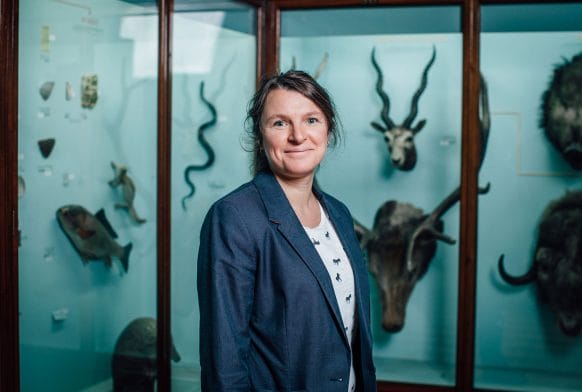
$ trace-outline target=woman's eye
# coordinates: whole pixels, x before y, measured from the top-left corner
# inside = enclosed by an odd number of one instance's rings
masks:
[[[319,122],[319,119],[315,117],[312,117],[308,118],[308,123],[311,124],[315,124]]]
[[[282,127],[286,124],[281,120],[276,120],[275,122],[274,120],[273,126],[276,127]]]

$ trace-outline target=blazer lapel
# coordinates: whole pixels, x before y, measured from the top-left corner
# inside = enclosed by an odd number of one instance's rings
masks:
[[[362,286],[368,278],[368,274],[365,263],[360,262],[363,258],[361,249],[358,242],[353,238],[351,233],[354,231],[352,218],[336,210],[332,203],[327,203],[324,194],[319,197],[328,213],[331,221],[334,226],[346,253],[351,262],[354,278],[356,295],[355,296],[356,300],[358,323],[367,323],[366,313],[363,308]]]
[[[307,266],[317,280],[328,303],[338,327],[341,331],[344,331],[343,324],[341,320],[341,316],[330,277],[319,255],[297,217],[292,208],[279,184],[272,174],[268,173],[258,173],[253,182],[257,187],[267,211],[269,219],[272,223],[276,224],[278,230],[287,241],[294,249],[300,258]],[[345,343],[350,347],[344,332],[344,337]]]

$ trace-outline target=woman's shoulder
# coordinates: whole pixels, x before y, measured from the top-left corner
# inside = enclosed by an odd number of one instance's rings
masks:
[[[227,210],[233,210],[238,213],[236,214],[245,215],[245,213],[251,213],[255,212],[257,208],[261,206],[260,197],[257,190],[252,181],[250,181],[241,185],[237,188],[215,201],[212,205],[210,211],[213,212]]]

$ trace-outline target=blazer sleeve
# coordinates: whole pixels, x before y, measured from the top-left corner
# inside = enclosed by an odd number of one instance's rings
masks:
[[[254,293],[256,258],[253,249],[256,242],[251,239],[247,228],[240,216],[236,207],[223,200],[212,207],[206,217],[201,231],[198,258],[197,288],[200,311],[200,356],[202,391],[250,391],[250,384],[247,366],[250,341],[249,329]]]

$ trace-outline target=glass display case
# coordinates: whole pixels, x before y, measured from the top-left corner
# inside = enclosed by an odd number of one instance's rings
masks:
[[[19,111],[18,152],[20,243],[19,251],[21,391],[43,390],[46,384],[59,391],[110,391],[112,386],[144,389],[153,385],[156,372],[157,229],[158,57],[158,9],[155,1],[20,1]],[[175,3],[172,19],[172,207],[172,332],[173,390],[195,390],[199,389],[198,328],[195,264],[199,227],[209,204],[249,177],[247,156],[240,146],[246,103],[254,90],[256,75],[256,9],[238,2],[186,1]]]
[[[200,230],[204,218],[212,203],[251,178],[248,154],[242,147],[246,114],[246,104],[254,92],[256,76],[256,12],[254,7],[236,2],[222,2],[218,8],[211,3],[204,7],[200,4],[184,5],[173,16],[172,121],[172,210],[171,221],[172,243],[172,291],[172,332],[174,341],[181,354],[181,360],[172,366],[172,389],[176,391],[194,391],[200,389],[199,374],[199,315],[196,285],[196,264]]]
[[[582,237],[582,174],[580,170],[580,113],[582,109],[582,8],[580,4],[537,4],[533,5],[486,5],[481,8],[482,22],[480,68],[487,81],[491,105],[491,133],[487,156],[480,174],[481,182],[491,182],[491,191],[480,199],[478,239],[477,323],[475,347],[475,387],[493,390],[548,391],[577,391],[582,389],[582,342],[577,334],[582,320],[582,263],[580,245]]]
[[[456,6],[441,7],[388,7],[336,9],[287,10],[281,12],[280,66],[282,71],[294,67],[310,73],[329,91],[335,102],[343,130],[344,141],[329,154],[317,173],[317,180],[321,188],[343,201],[366,230],[372,230],[397,255],[384,257],[377,273],[370,275],[372,302],[372,331],[374,342],[374,356],[378,380],[384,380],[452,386],[455,382],[458,260],[458,245],[437,244],[434,257],[414,257],[414,273],[408,274],[404,255],[410,233],[406,225],[420,224],[421,210],[428,214],[459,186],[461,133],[462,35],[460,31],[461,9]],[[372,227],[380,208],[389,209],[388,201],[395,201],[405,225]],[[442,216],[445,232],[456,239],[459,235],[459,204],[453,204]],[[403,287],[398,293],[386,286]]]
[[[519,1],[509,4],[496,0],[445,1],[257,0],[8,0],[0,2],[0,30],[12,32],[0,45],[0,125],[0,181],[9,185],[0,191],[0,221],[5,228],[0,238],[6,260],[0,266],[2,342],[0,390],[110,391],[116,386],[149,389],[162,366],[169,366],[154,390],[200,391],[199,326],[196,262],[201,222],[212,203],[250,178],[249,155],[244,149],[247,104],[262,73],[300,69],[312,74],[332,95],[341,123],[342,141],[329,152],[317,173],[317,185],[349,206],[368,261],[375,362],[379,391],[582,391],[582,307],[582,6],[579,2]],[[156,341],[160,330],[171,335],[168,361]],[[421,222],[448,236],[441,241],[415,230]],[[480,144],[477,125],[489,133]],[[481,158],[471,153],[486,145]],[[479,195],[475,183],[490,190]],[[379,221],[390,215],[393,227]],[[479,93],[478,70],[484,79]]]
[[[131,349],[143,353],[143,373],[155,368],[155,323],[150,323],[156,312],[156,245],[157,41],[158,17],[156,11],[114,0],[85,2],[21,0],[20,4],[19,59],[19,105],[18,154],[20,247],[19,251],[21,391],[53,389],[62,391],[83,390],[110,390],[112,372],[123,371],[123,360],[114,364],[114,358],[123,358]],[[141,320],[132,327],[140,338],[121,337],[123,330],[135,319]]]

